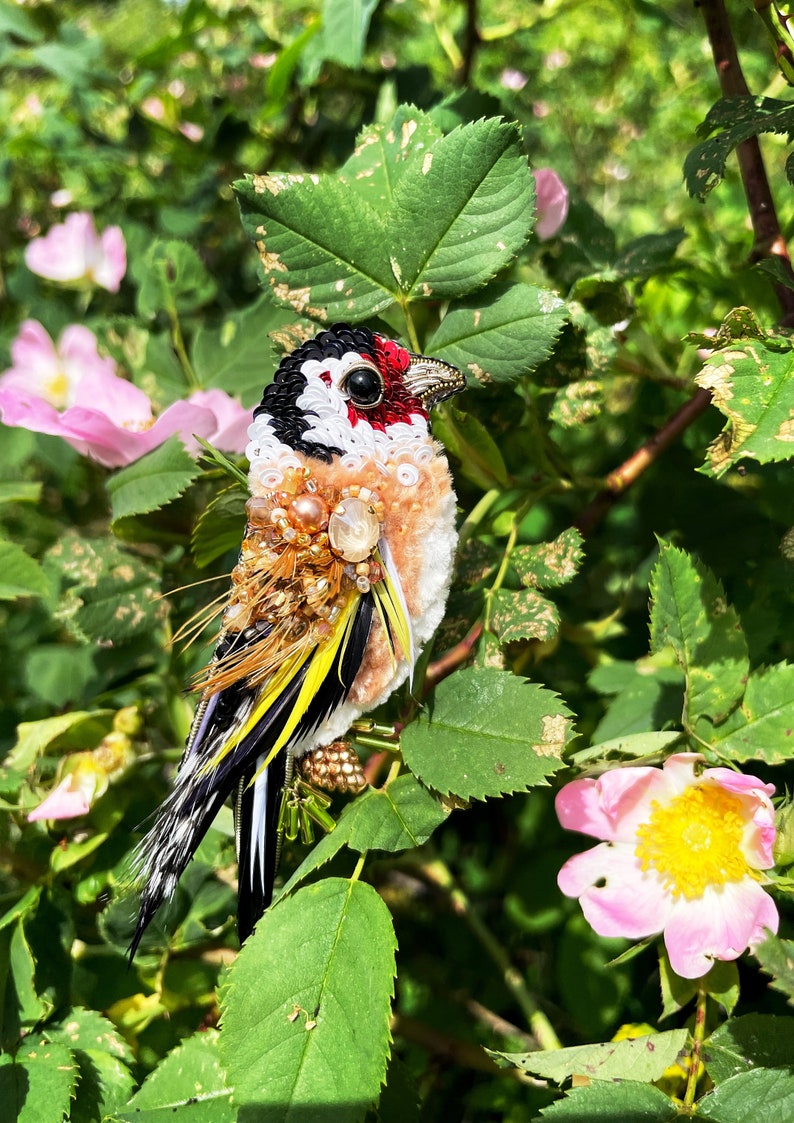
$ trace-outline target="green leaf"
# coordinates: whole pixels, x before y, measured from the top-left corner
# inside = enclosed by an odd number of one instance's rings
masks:
[[[638,1082],[628,1080],[612,1083],[597,1081],[588,1086],[572,1089],[564,1098],[541,1110],[539,1119],[556,1123],[665,1123],[678,1118],[678,1110],[672,1100],[656,1087]]]
[[[352,188],[377,207],[386,210],[392,206],[395,186],[406,169],[443,135],[428,116],[413,107],[404,105],[398,108],[394,118],[388,125],[376,124],[364,128],[357,138],[356,149],[340,170],[339,175]]]
[[[397,288],[385,247],[389,241],[381,216],[375,208],[334,177],[283,173],[237,180],[234,185],[245,230],[258,249],[263,277],[272,298],[278,304],[320,322],[337,319],[363,320],[392,304]]]
[[[659,557],[651,577],[651,648],[657,652],[668,645],[672,646],[686,679],[685,715],[691,729],[704,717],[715,723],[723,720],[743,695],[749,668],[747,645],[737,613],[727,602],[722,585],[702,563],[666,542],[660,541]]]
[[[324,58],[351,69],[360,68],[366,43],[366,39],[372,14],[377,6],[378,0],[323,0],[322,13],[322,46]]]
[[[738,968],[735,961],[715,961],[704,980],[704,988],[707,994],[723,1007],[728,1015],[732,1013],[740,997],[740,984]]]
[[[0,481],[0,504],[16,502],[27,502],[36,503],[40,498],[42,487],[40,482],[16,480],[9,481]]]
[[[162,507],[183,493],[199,474],[200,470],[194,459],[186,450],[175,434],[157,448],[109,479],[107,485],[112,504],[112,516],[114,521],[133,515],[143,514]]]
[[[334,829],[323,835],[304,860],[291,876],[277,895],[278,899],[290,892],[313,871],[329,861],[349,842],[353,824],[355,819],[355,807],[359,800],[354,800],[346,806]]]
[[[724,429],[709,447],[707,460],[701,470],[717,479],[741,459],[752,459],[764,464],[794,457],[794,356],[787,343],[772,337],[764,341],[744,341],[710,356],[696,378],[697,385],[711,391],[713,403],[727,419]]]
[[[656,657],[646,657],[634,663],[621,663],[617,665],[625,675],[625,683],[615,694],[593,734],[594,743],[609,742],[635,734],[644,734],[648,729],[663,727],[667,724],[680,725],[683,697],[684,678],[679,667],[661,664]],[[605,671],[615,672],[616,664],[609,667],[598,667],[590,677],[590,684],[599,691]],[[611,688],[603,693],[613,693]]]
[[[304,888],[282,900],[265,914],[229,971],[222,1002],[221,1046],[237,1106],[256,1110],[257,1123],[281,1120],[311,1123],[322,1109],[356,1120],[377,1098],[385,1075],[389,1049],[389,1012],[393,988],[395,940],[388,909],[369,885],[332,878]]]
[[[220,1057],[217,1031],[210,1030],[193,1036],[171,1051],[149,1075],[118,1118],[126,1123],[162,1123],[175,1117],[186,1123],[232,1123],[238,1116],[231,1102],[231,1090],[227,1085]]]
[[[64,1045],[71,1050],[79,1069],[77,1095],[70,1114],[70,1123],[91,1123],[102,1119],[127,1103],[133,1087],[133,1078],[127,1066],[134,1061],[130,1047],[111,1022],[95,1011],[75,1007],[57,1023],[45,1026],[44,1035],[48,1042]]]
[[[0,539],[0,600],[14,600],[21,597],[46,597],[48,590],[46,577],[39,562],[29,556],[20,545]]]
[[[278,361],[269,333],[283,325],[289,317],[285,311],[275,307],[263,296],[249,307],[230,315],[217,327],[200,326],[196,332],[191,353],[191,362],[202,387],[218,387],[237,397],[246,405],[253,405],[260,400],[263,387],[271,381]]]
[[[788,1066],[794,1053],[794,1018],[790,1017],[756,1014],[749,1014],[728,1021],[717,1028],[705,1042],[702,1057],[708,1072],[715,1084],[719,1084],[740,1073],[760,1068],[775,1068]]]
[[[191,538],[191,548],[196,565],[202,568],[229,551],[240,546],[246,525],[245,504],[249,494],[239,485],[235,485],[220,491],[202,512],[194,528]]]
[[[70,1048],[106,1053],[126,1064],[133,1064],[134,1054],[128,1043],[111,1021],[96,1011],[75,1006],[59,1019],[59,1023],[47,1025],[44,1035],[48,1041],[63,1044]]]
[[[794,1005],[794,941],[782,939],[770,933],[765,940],[755,950],[755,954],[763,971],[772,976],[771,987],[785,994],[789,1000],[789,1004]]]
[[[508,475],[499,447],[484,425],[471,414],[466,413],[450,403],[443,403],[434,415],[433,424],[434,435],[460,463],[460,470],[465,477],[485,491],[497,485],[503,487],[507,485]]]
[[[532,588],[546,588],[555,587],[568,583],[577,573],[583,557],[583,538],[576,528],[568,528],[554,540],[530,546],[520,546],[514,549],[510,556],[510,560],[523,585]]]
[[[18,1041],[51,1011],[52,1006],[37,994],[35,983],[36,966],[23,925],[23,917],[19,916],[14,922],[5,926],[0,931],[0,1049],[13,1049]],[[0,1103],[4,1102],[0,1095]]]
[[[73,711],[37,721],[20,723],[17,728],[17,740],[11,753],[5,762],[9,766],[20,771],[27,771],[46,750],[52,750],[63,735],[70,732],[80,739],[84,737],[85,743],[80,747],[93,747],[109,729],[109,723],[102,719],[110,716],[111,711]]]
[[[489,625],[503,643],[532,639],[543,641],[547,641],[557,634],[560,621],[559,611],[554,603],[535,590],[527,589],[517,592],[501,589],[492,594]]]
[[[504,1060],[525,1072],[538,1075],[559,1084],[574,1076],[586,1077],[592,1080],[633,1080],[650,1083],[661,1078],[666,1068],[674,1064],[687,1043],[688,1032],[685,1028],[614,1042],[598,1043],[555,1050],[524,1053],[505,1053],[486,1050],[494,1058]]]
[[[601,761],[613,759],[640,759],[648,756],[663,755],[670,746],[683,737],[679,731],[668,731],[664,732],[652,731],[632,734],[593,744],[586,749],[571,754],[570,761],[573,765],[580,767],[592,761]]]
[[[62,1123],[66,1120],[77,1077],[77,1068],[70,1050],[63,1045],[30,1043],[26,1042],[14,1057],[6,1053],[0,1056],[0,1101],[9,1123]]]
[[[535,369],[550,353],[567,317],[567,308],[555,293],[526,284],[493,284],[484,293],[454,303],[426,345],[427,353],[451,363],[473,377],[470,385],[514,382],[521,376]]]
[[[724,724],[716,728],[708,739],[723,757],[738,761],[761,759],[773,764],[782,763],[791,759],[794,734],[794,664],[781,663],[753,671],[748,678],[745,694],[740,707],[732,713]]]
[[[685,184],[690,195],[702,201],[724,176],[727,158],[737,145],[760,133],[772,133],[791,134],[794,130],[794,106],[790,103],[771,98],[741,95],[719,100],[712,108],[697,132],[703,137],[719,128],[724,131],[694,147],[687,156],[684,165]]]
[[[672,969],[667,951],[662,945],[659,956],[660,983],[662,1002],[662,1011],[661,1018],[666,1018],[684,1008],[696,997],[698,990],[697,981],[681,977]]]
[[[368,850],[383,850],[394,852],[421,845],[447,817],[448,810],[410,775],[406,774],[398,777],[384,788],[370,790],[355,800],[351,806],[351,825],[348,846],[362,853]]]
[[[156,239],[147,252],[143,261],[132,269],[133,275],[138,282],[137,308],[140,315],[146,319],[153,319],[162,311],[172,309],[180,312],[193,311],[208,302],[215,294],[217,286],[207,271],[197,251],[188,242]]]
[[[499,272],[521,249],[531,230],[535,196],[533,179],[523,152],[519,126],[493,118],[463,126],[437,141],[420,161],[415,159],[396,184],[393,198],[394,208],[388,228],[394,274],[403,294],[410,299],[451,299],[469,293]]]
[[[463,798],[482,799],[546,784],[546,778],[562,767],[561,753],[572,732],[571,713],[554,693],[536,684],[526,683],[510,673],[486,669],[466,669],[440,682],[430,706],[404,730],[401,738],[403,754],[408,767],[426,785],[442,793],[453,793]]]
[[[565,429],[575,428],[599,417],[604,409],[604,386],[602,381],[595,379],[581,379],[573,381],[556,391],[549,413],[549,420]],[[587,358],[593,357],[590,351]],[[592,338],[587,342],[592,342]]]
[[[743,1123],[759,1117],[760,1106],[764,1123],[789,1123],[794,1116],[794,1077],[789,1068],[790,1054],[785,1068],[773,1069],[757,1069],[739,1074],[727,1080],[698,1101],[697,1117],[713,1120],[717,1123]]]

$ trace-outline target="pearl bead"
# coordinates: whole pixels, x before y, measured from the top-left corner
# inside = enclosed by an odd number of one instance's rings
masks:
[[[363,562],[370,555],[380,536],[380,525],[376,516],[366,503],[360,499],[352,496],[342,500],[331,514],[328,525],[328,535],[332,549],[346,561],[353,563]]]
[[[302,494],[291,501],[287,509],[290,520],[293,526],[308,533],[314,533],[327,527],[329,519],[329,508],[325,502],[320,496],[311,494]]]

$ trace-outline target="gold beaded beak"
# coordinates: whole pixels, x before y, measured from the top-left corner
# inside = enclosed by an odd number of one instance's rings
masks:
[[[404,383],[412,395],[419,398],[428,410],[466,387],[465,377],[459,369],[441,360],[408,352],[412,362],[402,376]]]

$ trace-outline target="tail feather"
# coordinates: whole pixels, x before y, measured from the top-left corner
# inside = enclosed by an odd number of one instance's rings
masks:
[[[239,781],[237,801],[235,807],[235,824],[238,860],[238,933],[241,943],[248,937],[259,919],[271,902],[280,853],[281,833],[279,829],[279,817],[283,791],[291,773],[292,757],[287,751],[278,755],[263,771],[259,772],[265,757],[260,755],[246,770]]]

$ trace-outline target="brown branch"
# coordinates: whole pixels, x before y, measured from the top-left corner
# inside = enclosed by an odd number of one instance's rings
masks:
[[[461,641],[436,660],[428,665],[423,686],[423,696],[442,680],[447,677],[470,657],[473,649],[479,639],[483,629],[482,623],[478,621]]]
[[[688,401],[683,404],[645,444],[607,477],[606,486],[588,505],[574,522],[574,526],[586,537],[593,531],[614,503],[636,480],[705,410],[711,401],[711,392],[700,388]]]
[[[418,1045],[435,1056],[451,1061],[462,1067],[514,1080],[521,1079],[520,1069],[501,1068],[487,1055],[482,1047],[452,1036],[415,1018],[398,1013],[393,1016],[391,1028],[394,1035],[398,1035]]]
[[[794,279],[789,252],[781,231],[757,136],[752,137],[736,146],[737,159],[755,236],[752,259],[775,258],[779,259],[794,284]],[[700,4],[723,97],[746,96],[750,93],[742,71],[728,17],[723,0],[701,0]],[[794,291],[783,284],[774,284],[774,289],[783,314],[781,326],[794,327]]]

